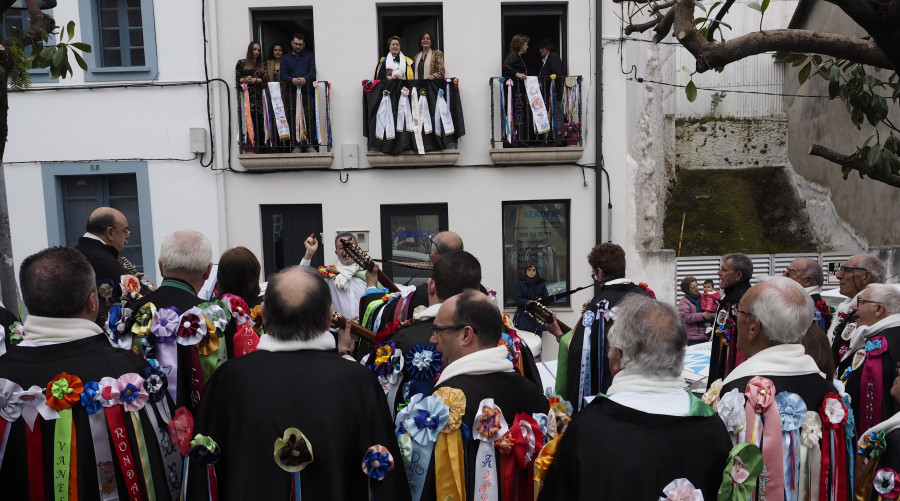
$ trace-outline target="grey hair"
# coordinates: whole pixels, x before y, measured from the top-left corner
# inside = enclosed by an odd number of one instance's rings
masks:
[[[159,261],[165,275],[182,275],[190,277],[198,277],[203,275],[212,261],[212,255],[210,241],[202,234],[193,230],[180,230],[166,236],[161,246]]]
[[[858,266],[869,271],[871,275],[871,283],[881,284],[885,282],[886,269],[884,264],[877,256],[868,254],[862,254],[858,263]]]
[[[892,285],[882,284],[877,284],[873,283],[868,285],[865,289],[871,291],[870,300],[879,303],[883,305],[887,314],[891,315],[900,313],[900,291]]]
[[[766,338],[773,344],[791,344],[800,342],[813,320],[814,314],[814,304],[811,298],[800,284],[787,277],[766,277],[762,282],[763,289],[750,307],[748,312],[753,316],[759,319]]]
[[[821,265],[817,261],[810,259],[802,259],[803,268],[800,272],[800,276],[803,278],[811,278],[816,286],[821,287],[824,283],[824,277]]]
[[[738,253],[734,253],[725,256],[722,261],[723,263],[728,260],[732,260],[733,271],[742,273],[742,282],[749,281],[753,275],[753,264],[751,259],[746,254]]]
[[[621,361],[622,367],[631,367],[638,373],[649,376],[678,377],[682,373],[687,334],[686,326],[675,308],[671,305],[636,294],[628,294],[617,304],[618,312],[616,320],[608,335],[609,348],[607,356],[611,357],[615,347],[622,351]]]

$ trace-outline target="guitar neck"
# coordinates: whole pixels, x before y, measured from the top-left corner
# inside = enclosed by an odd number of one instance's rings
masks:
[[[361,337],[366,339],[373,342],[377,334],[372,331],[356,323],[350,322],[351,331]]]

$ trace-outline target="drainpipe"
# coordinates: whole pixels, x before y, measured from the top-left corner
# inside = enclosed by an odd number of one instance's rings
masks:
[[[216,125],[216,131],[210,131],[211,137],[214,133],[216,137],[216,144],[220,145],[217,151],[217,158],[213,158],[212,172],[216,179],[216,185],[218,217],[218,232],[219,254],[228,248],[226,198],[224,173],[215,174],[216,163],[224,169],[230,145],[229,138],[225,137],[224,131],[228,130],[226,121],[232,118],[226,114],[223,121],[221,90],[220,85],[216,85],[212,88],[213,96],[213,109],[218,120],[214,121]],[[211,78],[216,78],[219,74],[217,22],[217,0],[209,0],[208,18],[210,61]]]
[[[596,212],[595,222],[596,226],[596,235],[595,242],[603,241],[602,231],[603,227],[602,220],[602,175],[604,170],[602,142],[603,110],[603,72],[602,19],[602,6],[599,0],[595,4],[597,9],[595,34],[596,38],[595,71],[596,86],[597,92],[595,102],[596,125],[595,129],[595,188],[596,198],[595,202]],[[607,230],[611,236],[611,212],[609,212],[610,218],[610,226]]]

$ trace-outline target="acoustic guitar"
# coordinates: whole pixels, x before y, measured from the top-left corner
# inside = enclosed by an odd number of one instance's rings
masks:
[[[365,270],[370,271],[374,268],[375,264],[371,257],[354,242],[348,239],[340,239],[343,249],[352,260]],[[400,292],[399,287],[389,278],[385,275],[381,269],[377,269],[378,281],[392,292]]]

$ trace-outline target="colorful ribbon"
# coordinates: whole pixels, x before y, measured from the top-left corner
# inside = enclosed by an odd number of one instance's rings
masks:
[[[822,466],[820,474],[820,494],[830,501],[847,499],[846,475],[845,436],[843,432],[843,427],[847,419],[848,412],[841,399],[835,392],[827,394],[819,411],[822,417],[823,432],[822,447]]]
[[[759,491],[760,496],[773,499],[782,499],[784,495],[784,468],[781,442],[782,436],[781,421],[775,399],[775,387],[771,380],[756,375],[748,383],[744,393],[747,398],[745,408],[747,427],[746,438],[748,442],[756,444],[763,452],[763,468],[761,484]]]
[[[436,493],[436,498],[445,501],[464,501],[466,497],[465,483],[465,458],[460,428],[462,424],[462,418],[466,408],[466,399],[464,393],[459,389],[448,387],[441,387],[434,392],[434,396],[440,397],[448,408],[448,420],[446,424],[441,430],[436,440],[434,452]]]
[[[865,360],[861,374],[860,393],[861,400],[860,405],[859,430],[868,430],[882,421],[883,380],[881,355],[888,350],[888,341],[882,336],[875,336],[865,342]]]
[[[247,140],[251,145],[255,145],[255,140],[254,127],[251,109],[249,92],[249,88],[246,83],[242,83],[241,85],[243,96],[243,114],[246,125]]]
[[[419,501],[431,460],[432,452],[440,432],[449,420],[449,408],[440,397],[430,396],[422,399],[410,409],[409,417],[405,419],[402,426],[410,435],[412,439],[412,451],[411,460],[405,464],[405,469],[410,488],[413,501]]]

